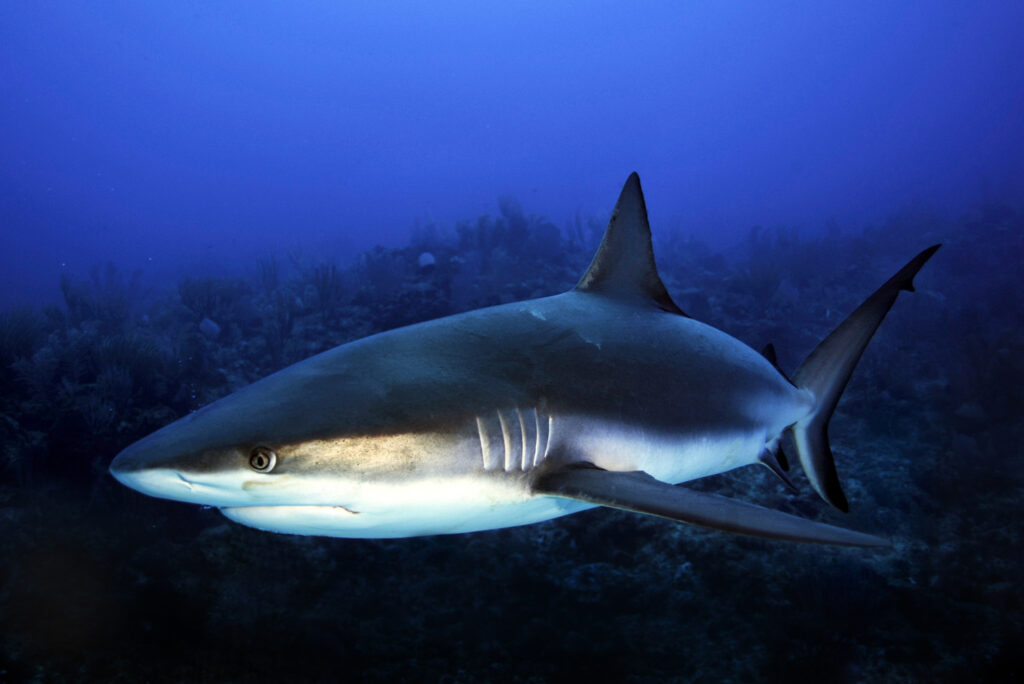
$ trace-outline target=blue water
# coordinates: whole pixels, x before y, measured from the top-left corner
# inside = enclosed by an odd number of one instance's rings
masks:
[[[1007,681],[1021,671],[1020,517],[1023,359],[1024,163],[1024,8],[1014,3],[790,3],[312,3],[82,2],[0,4],[0,558],[0,680],[336,680],[554,681],[589,676],[619,680]],[[140,497],[110,480],[105,468],[123,446],[220,396],[313,353],[378,331],[476,308],[559,292],[573,286],[592,256],[623,180],[635,169],[643,180],[661,275],[682,310],[759,348],[772,341],[789,373],[836,323],[913,254],[938,241],[945,245],[918,278],[916,295],[901,297],[856,371],[831,427],[832,444],[853,512],[844,518],[825,510],[799,472],[791,494],[762,472],[742,470],[694,486],[884,535],[896,545],[882,552],[763,542],[600,509],[531,527],[450,537],[388,541],[318,540],[260,533],[228,523],[216,511]]]

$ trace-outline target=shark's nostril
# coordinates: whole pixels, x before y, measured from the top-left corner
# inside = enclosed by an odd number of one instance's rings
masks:
[[[187,479],[179,473],[177,473],[177,476],[181,482],[183,484],[187,487],[189,491],[192,491],[194,486],[192,482]]]

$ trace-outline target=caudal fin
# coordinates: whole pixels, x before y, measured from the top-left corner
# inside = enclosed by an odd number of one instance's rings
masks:
[[[921,252],[869,297],[811,352],[793,378],[794,385],[811,391],[817,400],[812,413],[792,426],[791,430],[800,462],[812,486],[822,498],[841,510],[848,511],[849,505],[839,482],[828,440],[828,423],[843,391],[864,350],[901,291],[914,291],[913,278],[940,246],[935,245]]]

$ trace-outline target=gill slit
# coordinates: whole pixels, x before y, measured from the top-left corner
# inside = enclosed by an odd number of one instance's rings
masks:
[[[507,472],[511,470],[511,435],[508,422],[500,410],[497,412],[503,438],[504,450],[504,470]]]
[[[479,416],[475,416],[480,443],[481,453],[483,465],[483,469],[487,471],[491,469],[490,460],[490,439],[483,421]]]
[[[554,421],[553,416],[535,408],[514,407],[474,417],[480,446],[481,462],[485,471],[501,468],[507,472],[518,471],[525,472],[537,467],[548,457],[551,446]],[[499,430],[501,434],[500,442],[496,437]],[[515,418],[510,414],[515,411]]]
[[[540,414],[535,410],[533,411],[535,435],[534,446],[534,450],[532,460],[532,466],[536,468],[541,449],[541,442],[542,440]]]
[[[547,431],[544,452],[542,460],[546,459],[548,456],[552,439],[554,419],[552,414],[548,414]]]
[[[526,421],[521,410],[517,406],[516,411],[519,421],[521,442],[520,457],[520,469],[526,471],[529,467],[529,462],[527,454],[527,446],[528,442]]]

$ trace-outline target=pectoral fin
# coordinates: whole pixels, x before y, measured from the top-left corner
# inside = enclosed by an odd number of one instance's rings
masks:
[[[720,530],[768,538],[804,542],[868,547],[889,546],[889,541],[875,536],[805,519],[752,504],[664,483],[641,471],[625,472],[606,471],[591,465],[575,465],[539,475],[532,488],[536,493],[567,498],[671,519]]]

